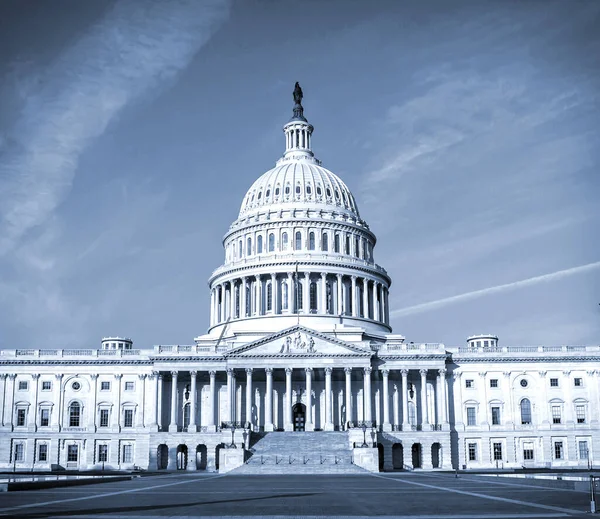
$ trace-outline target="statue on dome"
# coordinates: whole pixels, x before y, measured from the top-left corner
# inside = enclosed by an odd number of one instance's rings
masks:
[[[298,81],[295,84],[295,88],[293,94],[293,96],[295,104],[300,105],[303,98],[303,93]]]

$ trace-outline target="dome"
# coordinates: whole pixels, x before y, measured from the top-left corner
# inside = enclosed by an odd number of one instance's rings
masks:
[[[336,175],[320,165],[306,161],[290,161],[279,165],[265,173],[253,183],[243,200],[240,210],[239,217],[243,217],[254,210],[267,206],[280,206],[306,204],[313,206],[323,205],[323,209],[345,211],[360,219],[357,205],[354,197],[344,182]]]

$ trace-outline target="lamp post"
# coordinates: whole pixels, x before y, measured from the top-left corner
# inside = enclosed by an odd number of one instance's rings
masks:
[[[229,447],[232,448],[236,448],[235,441],[234,443],[235,427],[235,423],[232,422],[232,436],[231,443]]]
[[[367,427],[366,422],[363,421],[362,425],[363,435],[363,443],[361,447],[364,448],[368,447],[367,443],[366,442],[366,433]]]

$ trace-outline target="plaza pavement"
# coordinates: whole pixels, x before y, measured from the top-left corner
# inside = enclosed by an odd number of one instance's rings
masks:
[[[70,518],[89,517],[99,519],[118,518],[139,519],[217,517],[313,518],[346,517],[374,517],[469,519],[502,519],[573,517],[589,517],[589,495],[582,491],[523,484],[516,479],[492,478],[465,474],[456,479],[452,474],[414,473],[306,476],[257,476],[175,473],[157,476],[137,478],[131,481],[97,484],[89,486],[15,492],[0,494],[0,517],[22,518]]]

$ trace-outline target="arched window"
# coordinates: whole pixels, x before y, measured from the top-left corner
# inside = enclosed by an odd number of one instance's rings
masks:
[[[311,231],[309,234],[309,250],[315,250],[315,236],[314,232]]]
[[[296,288],[295,292],[296,296],[296,306],[298,310],[302,310],[303,308],[303,283],[299,282],[296,283]]]
[[[355,240],[355,256],[358,257],[359,257],[360,253],[360,242],[358,237],[356,237]]]
[[[271,282],[268,282],[267,286],[266,303],[266,310],[268,311],[272,311],[273,307],[272,303],[273,287]]]
[[[250,237],[248,237],[247,240],[247,248],[246,255],[249,256],[252,254],[252,241]]]
[[[346,235],[345,244],[345,254],[348,255],[350,254],[350,235]]]
[[[334,252],[339,253],[340,251],[340,238],[339,234],[336,233],[334,237]]]
[[[252,314],[252,310],[251,306],[252,302],[253,286],[252,284],[249,284],[246,290],[246,304],[245,309],[246,315],[242,316],[245,317]]]
[[[362,252],[362,258],[365,260],[367,260],[367,242],[364,238],[362,242],[363,247]]]
[[[302,248],[302,236],[300,231],[297,231],[295,235],[295,250],[301,250]]]
[[[275,236],[272,232],[270,235],[269,233],[269,252],[273,252],[275,249]]]
[[[325,232],[323,232],[322,237],[322,250],[324,251],[328,251],[328,234]]]
[[[239,254],[239,258],[241,258],[243,254],[243,244],[242,240],[239,240],[239,248],[238,246]]]
[[[282,310],[287,310],[288,308],[288,288],[287,281],[282,281],[281,286],[281,291],[282,297],[281,304]]]
[[[317,310],[317,286],[316,282],[311,282],[310,285],[310,308],[311,312],[316,312]]]
[[[80,427],[81,417],[81,405],[77,402],[72,402],[69,407],[69,427]]]
[[[259,235],[257,238],[257,254],[261,254],[263,251],[263,239],[262,235]]]
[[[529,399],[525,398],[520,402],[521,422],[523,424],[532,424],[531,408],[531,404]]]
[[[281,249],[283,250],[287,250],[288,246],[288,236],[287,232],[284,232],[282,235],[282,245]]]

